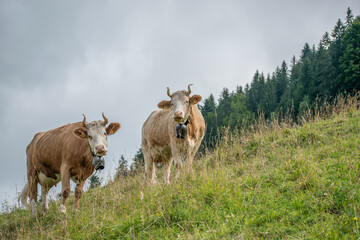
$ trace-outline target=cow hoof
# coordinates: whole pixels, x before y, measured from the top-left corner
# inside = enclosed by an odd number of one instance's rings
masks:
[[[35,201],[33,199],[31,202],[32,216],[34,217],[36,215],[37,209],[37,205]]]
[[[59,208],[59,211],[65,214],[66,212],[66,208],[62,203]]]
[[[48,209],[49,208],[42,208],[42,212],[41,210],[42,215],[45,215],[47,213]]]

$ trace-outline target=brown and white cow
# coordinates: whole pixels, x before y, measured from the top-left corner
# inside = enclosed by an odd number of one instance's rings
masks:
[[[108,120],[102,113],[104,121],[100,120],[87,123],[85,115],[84,116],[83,122],[72,123],[61,127],[36,134],[26,150],[27,156],[27,173],[28,181],[19,197],[23,205],[30,207],[27,203],[27,197],[29,196],[33,216],[36,212],[37,192],[38,182],[41,186],[42,210],[44,213],[48,210],[47,197],[50,188],[55,185],[61,180],[62,184],[60,212],[66,212],[65,202],[70,193],[70,178],[76,183],[75,194],[75,207],[79,209],[79,202],[86,179],[94,173],[93,159],[100,158],[106,154],[108,145],[107,140],[107,136],[115,133],[120,127],[120,123],[112,123],[107,126]]]
[[[190,96],[191,90],[191,83],[188,87],[188,91],[184,90],[170,94],[170,89],[167,87],[167,93],[171,100],[169,101],[163,100],[157,105],[161,110],[157,110],[153,111],[143,125],[142,132],[142,149],[145,161],[145,176],[147,184],[155,184],[155,163],[164,163],[164,179],[166,183],[169,183],[171,165],[173,161],[176,169],[175,178],[177,178],[180,170],[183,163],[187,164],[188,169],[191,171],[193,158],[198,150],[204,135],[205,125],[203,117],[196,104],[203,98],[199,95]],[[183,127],[184,131],[180,132]]]

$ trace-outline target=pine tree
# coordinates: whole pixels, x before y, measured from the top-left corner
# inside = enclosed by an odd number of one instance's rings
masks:
[[[307,58],[309,58],[311,53],[311,49],[308,43],[305,43],[305,44],[301,52],[300,57],[300,61],[302,61],[302,62]]]
[[[256,111],[257,105],[257,101],[256,96],[255,87],[257,84],[259,77],[260,74],[259,73],[257,69],[254,75],[253,79],[250,85],[250,87],[247,83],[245,90],[246,95],[248,99],[248,107],[251,112],[255,113]]]
[[[142,148],[139,148],[133,159],[130,169],[131,169],[131,172],[135,172],[141,169],[144,165],[144,156],[142,150]]]
[[[330,36],[328,32],[324,32],[326,33],[323,35],[321,40],[319,44],[319,48],[320,48],[320,44],[326,51],[328,49],[331,43],[331,41]]]
[[[297,100],[301,99],[306,95],[310,95],[312,90],[313,84],[313,57],[314,49],[313,51],[307,43],[306,43],[301,51],[300,62],[299,82],[297,84],[297,91],[296,95],[299,95],[295,98],[299,99]]]
[[[222,126],[228,126],[229,124],[229,116],[231,112],[231,95],[229,89],[225,88],[223,88],[223,90],[218,101],[219,103],[217,109],[217,116],[218,124]]]
[[[264,91],[265,86],[265,82],[263,74],[261,75],[257,69],[256,71],[247,94],[248,100],[248,107],[250,111],[256,114],[258,113],[259,107],[261,105],[260,100],[261,102],[261,95]]]
[[[205,136],[203,142],[203,146],[205,143],[206,147],[213,147],[216,141],[217,133],[218,129],[218,125],[216,108],[217,108],[213,94],[211,94],[208,98],[204,100],[204,105],[199,105],[200,110],[204,118],[206,125]],[[203,150],[204,148],[205,147],[200,148]]]
[[[271,114],[271,113],[275,111],[277,107],[277,100],[276,83],[274,75],[272,76],[274,77],[270,77],[270,74],[268,74],[265,83],[265,89],[264,98],[265,106],[263,109],[264,114],[266,119],[270,118]]]
[[[343,39],[343,43],[342,44],[344,48],[343,55],[339,61],[340,68],[340,72],[339,87],[340,91],[344,91],[351,92],[360,90],[360,18],[359,16],[347,30],[345,35]]]
[[[127,176],[129,172],[128,167],[128,163],[124,156],[122,154],[120,158],[120,160],[119,158],[117,169],[116,167],[115,179],[118,179],[122,177],[126,177]]]
[[[347,14],[345,20],[345,25],[346,29],[350,27],[352,24],[354,20],[354,15],[353,15],[351,10],[350,7],[348,7],[347,12]]]
[[[288,88],[289,86],[288,72],[288,68],[287,65],[285,61],[283,61],[280,69],[278,66],[275,73],[276,77],[276,99],[277,103],[280,103],[280,101],[283,95]]]
[[[100,177],[95,174],[94,174],[90,176],[89,181],[90,181],[89,188],[95,188],[101,186],[102,179],[101,181]]]
[[[331,88],[332,96],[334,96],[338,93],[341,88],[341,81],[339,77],[340,73],[340,69],[339,62],[340,58],[343,54],[342,39],[345,33],[345,27],[340,19],[339,18],[333,30],[331,35],[333,39],[329,48],[332,61],[332,68],[333,70],[330,77],[331,77],[332,82],[331,83]]]
[[[232,130],[234,129],[238,129],[246,123],[252,123],[252,120],[253,121],[251,112],[247,109],[246,104],[246,97],[244,93],[240,92],[239,93],[234,95],[231,101],[231,112],[229,118],[229,125]]]
[[[292,63],[290,73],[290,83],[291,101],[294,106],[294,111],[295,115],[297,115],[299,108],[300,103],[304,95],[304,87],[300,79],[301,73],[302,62],[296,60],[295,55],[292,60]]]
[[[314,67],[314,76],[313,74],[314,81],[314,85],[311,98],[314,99],[318,97],[325,98],[326,96],[326,98],[331,96],[331,74],[333,71],[333,67],[331,63],[331,57],[328,50],[327,49],[327,40],[323,40],[328,36],[324,35],[318,46],[318,49],[315,56]]]

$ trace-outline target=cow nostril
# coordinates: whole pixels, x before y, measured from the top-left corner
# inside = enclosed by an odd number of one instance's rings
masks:
[[[178,111],[180,112],[175,112],[174,115],[176,117],[181,117],[183,115],[182,112]]]
[[[99,145],[101,146],[97,146],[94,148],[98,151],[104,151],[104,149],[105,149],[103,145]]]

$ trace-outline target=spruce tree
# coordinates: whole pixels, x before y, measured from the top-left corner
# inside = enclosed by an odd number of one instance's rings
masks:
[[[360,19],[359,16],[347,30],[342,43],[344,49],[343,54],[339,61],[340,69],[339,87],[340,91],[344,91],[351,92],[360,90]]]
[[[347,14],[345,20],[345,25],[346,29],[350,27],[352,24],[354,20],[354,15],[353,15],[351,10],[350,7],[348,7],[347,12]]]
[[[213,94],[211,94],[208,98],[204,100],[204,105],[200,105],[199,107],[202,114],[204,118],[206,125],[205,136],[203,142],[206,146],[207,147],[213,147],[216,141],[218,126],[216,108],[217,108]]]

